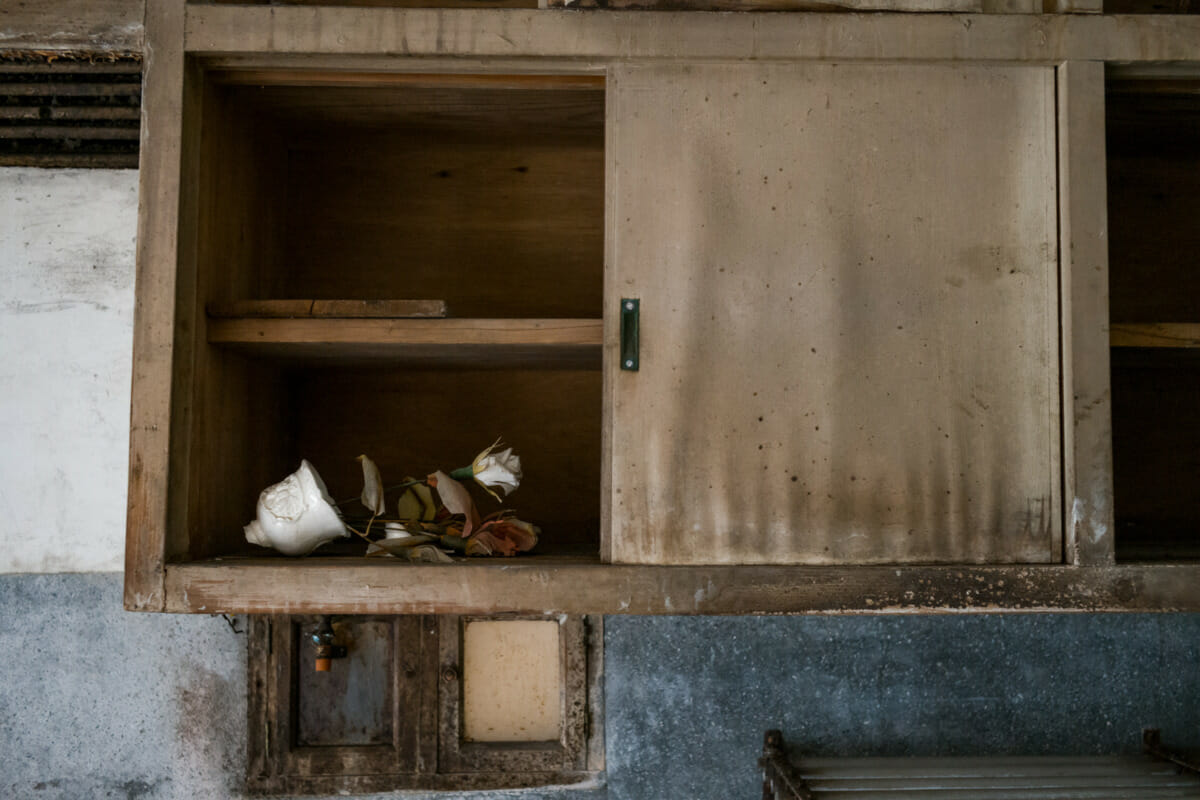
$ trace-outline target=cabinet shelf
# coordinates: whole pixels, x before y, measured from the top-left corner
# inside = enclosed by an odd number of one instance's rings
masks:
[[[1200,348],[1200,323],[1150,323],[1146,324],[1112,324],[1110,331],[1110,343],[1111,347],[1130,348],[1184,348],[1193,349]]]
[[[268,357],[320,360],[387,359],[394,361],[463,366],[467,365],[599,369],[601,362],[602,323],[601,319],[418,319],[329,317],[313,318],[273,318],[249,316],[209,319],[208,342]]]
[[[393,558],[357,562],[325,557],[205,560],[165,565],[166,611],[201,613],[321,613],[354,614],[493,613],[497,610],[541,614],[590,612],[612,614],[877,613],[943,612],[970,609],[1033,611],[1200,611],[1200,597],[1194,589],[1200,579],[1200,564],[1147,564],[1092,568],[1063,565],[767,566],[663,566],[604,564],[596,556],[534,555],[511,558],[471,559],[451,565],[410,564]]]

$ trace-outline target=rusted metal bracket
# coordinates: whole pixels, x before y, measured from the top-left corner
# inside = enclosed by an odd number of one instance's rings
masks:
[[[767,730],[764,737],[763,753],[757,764],[763,770],[763,800],[814,800],[815,796],[788,759],[784,749],[782,734],[781,730]]]
[[[1161,733],[1159,729],[1143,729],[1143,748],[1146,753],[1158,759],[1172,763],[1184,770],[1200,776],[1200,764],[1162,747],[1161,742]]]

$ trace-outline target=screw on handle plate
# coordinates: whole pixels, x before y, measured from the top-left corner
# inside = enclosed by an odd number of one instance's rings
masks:
[[[621,302],[620,355],[620,369],[630,371],[637,371],[639,367],[639,322],[640,300],[636,298],[623,298]]]

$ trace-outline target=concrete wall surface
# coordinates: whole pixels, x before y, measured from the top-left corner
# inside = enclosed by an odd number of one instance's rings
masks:
[[[135,243],[137,223],[137,173],[133,170],[49,170],[0,168],[0,521],[0,572],[73,572],[121,570],[123,563],[124,527],[127,474]]]
[[[798,750],[818,755],[1079,754],[1138,752],[1142,726],[1160,726],[1169,745],[1200,747],[1200,615],[975,616],[718,618],[610,617],[605,620],[607,788],[403,796],[407,798],[519,798],[523,800],[730,800],[759,797],[755,763],[765,728],[780,727]],[[174,800],[242,797],[246,737],[245,640],[218,617],[135,614],[121,611],[121,575],[0,575],[0,651],[5,653],[0,699],[0,798]]]

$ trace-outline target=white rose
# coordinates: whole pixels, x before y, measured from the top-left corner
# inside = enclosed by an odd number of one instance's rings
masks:
[[[307,460],[303,460],[299,469],[280,482],[264,490],[258,501],[256,518],[244,527],[247,542],[265,547],[270,547],[288,555],[305,555],[329,540],[349,536],[334,503],[318,473]]]
[[[505,495],[510,494],[519,487],[522,476],[520,457],[513,453],[513,449],[510,447],[494,453],[493,448],[489,448],[479,455],[472,464],[473,477],[476,481],[494,494],[496,489],[502,489]]]

